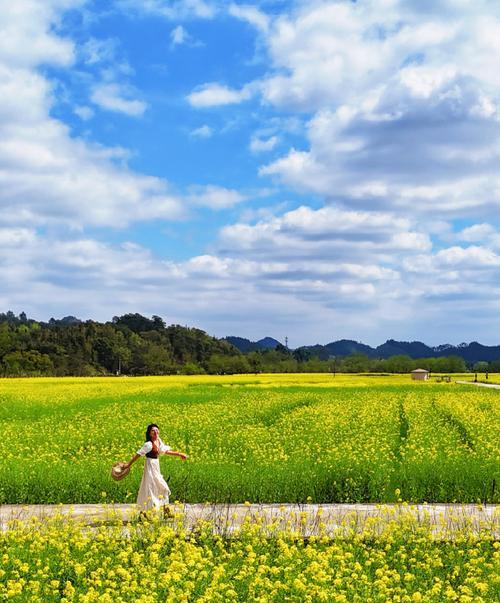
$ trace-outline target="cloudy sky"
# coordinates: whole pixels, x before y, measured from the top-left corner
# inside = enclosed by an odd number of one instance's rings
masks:
[[[500,4],[493,0],[262,0],[246,4],[219,0],[0,0],[0,311],[24,312],[40,320],[68,315],[105,320],[126,312],[161,315],[167,322],[197,326],[216,336],[288,337],[290,347],[350,338],[377,345],[390,337],[436,344],[478,340],[486,344],[500,344]]]

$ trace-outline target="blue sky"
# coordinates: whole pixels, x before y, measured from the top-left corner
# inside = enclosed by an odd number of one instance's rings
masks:
[[[500,9],[486,0],[453,0],[266,1],[245,3],[204,0],[101,0],[20,0],[0,16],[0,231],[1,307],[42,319],[70,314],[103,320],[128,311],[162,315],[166,321],[197,326],[218,337],[233,334],[257,339],[269,335],[283,340],[286,335],[292,347],[348,337],[376,345],[387,338],[419,339],[431,344],[476,340],[498,345],[500,270],[500,75]]]

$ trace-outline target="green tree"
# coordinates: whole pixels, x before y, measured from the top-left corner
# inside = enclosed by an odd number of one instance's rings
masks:
[[[138,313],[130,313],[120,316],[115,316],[112,320],[113,324],[120,327],[125,327],[136,333],[139,333],[147,331],[162,329],[164,328],[164,323],[162,319],[156,316],[151,319],[145,317]]]
[[[248,353],[246,356],[247,361],[249,365],[250,371],[251,372],[256,374],[262,372],[263,366],[262,354],[257,351]]]
[[[54,368],[50,358],[46,355],[33,350],[27,351],[16,351],[6,354],[3,359],[4,374],[8,376],[28,376],[51,375]]]
[[[490,361],[489,367],[489,371],[492,372],[496,373],[500,373],[500,359],[498,359],[491,362]]]
[[[342,359],[340,371],[342,372],[353,373],[367,372],[369,368],[370,364],[370,359],[367,355],[360,353],[356,353],[346,357]]]
[[[180,374],[187,375],[193,375],[206,374],[206,371],[199,364],[193,363],[185,363],[180,369]]]
[[[0,323],[0,359],[8,352],[12,350],[12,348],[14,341],[8,322]]]
[[[247,360],[243,355],[239,356],[229,356],[218,354],[213,354],[207,362],[207,371],[211,374],[233,374],[250,373],[250,366]]]
[[[392,373],[406,373],[411,371],[414,367],[414,362],[409,356],[405,355],[394,355],[385,360],[384,367],[385,365],[385,371]]]

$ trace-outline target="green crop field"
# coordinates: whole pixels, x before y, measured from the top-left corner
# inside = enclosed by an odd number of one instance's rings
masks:
[[[129,459],[142,443],[147,422],[158,422],[164,442],[190,455],[186,464],[170,457],[162,457],[162,473],[169,478],[173,499],[189,502],[390,502],[396,500],[438,502],[499,502],[499,391],[451,383],[412,383],[407,376],[383,377],[324,375],[257,375],[212,377],[16,379],[0,380],[0,503],[33,503],[134,502],[141,475],[140,463],[134,465],[130,475],[120,483],[110,480],[111,463]]]

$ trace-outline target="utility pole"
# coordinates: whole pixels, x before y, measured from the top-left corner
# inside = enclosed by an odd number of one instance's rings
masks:
[[[285,346],[288,351],[288,338],[286,335],[285,340]]]

